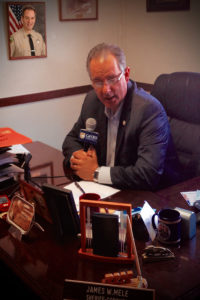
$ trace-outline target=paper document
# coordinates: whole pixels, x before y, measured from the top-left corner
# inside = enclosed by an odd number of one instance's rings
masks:
[[[23,145],[19,144],[15,145],[14,145],[10,147],[12,149],[7,151],[10,153],[15,154],[26,154],[30,153]]]
[[[155,213],[155,212],[152,207],[151,207],[147,201],[145,201],[144,205],[140,213],[140,214],[147,229],[150,237],[152,241],[154,240],[156,236],[156,232],[153,227],[152,222],[152,218]]]
[[[81,187],[85,192],[86,193],[96,193],[100,195],[101,199],[105,198],[114,194],[120,191],[121,190],[108,186],[104,185],[89,181],[80,181],[79,184]],[[78,211],[79,211],[79,198],[82,194],[82,193],[78,187],[76,186],[74,182],[70,184],[63,187],[72,191],[75,203]]]
[[[16,157],[12,154],[7,152],[6,152],[2,154],[0,154],[0,166],[6,165],[14,163],[17,163],[18,161]]]
[[[200,190],[195,190],[197,191],[193,191],[181,192],[181,194],[188,204],[189,206],[193,206],[194,202],[197,202],[195,201],[200,200]]]

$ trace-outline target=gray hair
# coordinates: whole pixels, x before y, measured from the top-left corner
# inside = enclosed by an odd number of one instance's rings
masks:
[[[126,67],[126,58],[124,53],[122,49],[115,45],[111,44],[102,43],[95,46],[95,47],[91,49],[88,55],[86,64],[87,70],[90,76],[90,63],[93,58],[98,58],[96,57],[102,56],[106,57],[108,54],[112,54],[116,59],[118,63],[118,66],[123,73]]]

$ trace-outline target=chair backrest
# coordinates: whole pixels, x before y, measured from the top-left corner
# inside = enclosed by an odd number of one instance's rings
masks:
[[[169,74],[162,74],[155,80],[151,94],[161,102],[167,113],[169,120],[172,136],[183,173],[184,179],[200,176],[200,73],[188,72],[176,72]]]

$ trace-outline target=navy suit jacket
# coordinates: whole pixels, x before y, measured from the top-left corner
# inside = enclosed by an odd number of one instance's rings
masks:
[[[142,89],[137,88],[137,84],[129,80],[127,94],[124,100],[119,125],[116,144],[115,161],[115,166],[111,168],[111,178],[114,186],[123,189],[131,188],[132,189],[148,189],[153,190],[179,182],[179,169],[177,157],[173,146],[167,116],[163,107],[159,101]],[[107,118],[104,112],[105,108],[98,98],[94,90],[92,90],[87,95],[83,104],[81,112],[78,120],[63,142],[63,153],[65,157],[64,165],[69,166],[69,160],[73,152],[84,147],[78,139],[81,128],[85,128],[85,123],[88,118],[92,118],[96,119],[97,125],[95,131],[99,132],[99,139],[96,148],[99,166],[106,166],[107,134]]]

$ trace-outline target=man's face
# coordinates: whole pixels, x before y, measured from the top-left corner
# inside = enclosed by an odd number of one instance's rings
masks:
[[[32,10],[27,9],[27,10],[24,11],[24,16],[22,16],[21,20],[24,28],[26,32],[30,32],[33,28],[35,24],[36,19],[35,14],[36,13]]]
[[[92,59],[90,63],[90,75],[93,86],[97,95],[99,99],[106,107],[111,109],[114,113],[116,111],[119,105],[124,98],[127,92],[127,83],[129,79],[129,75],[130,69],[126,68],[123,74],[118,65],[116,58],[111,54],[106,55],[108,56],[102,56]]]

